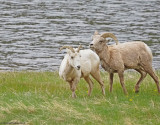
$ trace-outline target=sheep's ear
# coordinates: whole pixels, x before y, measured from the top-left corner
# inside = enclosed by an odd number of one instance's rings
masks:
[[[98,31],[96,31],[95,30],[94,35],[99,35]]]

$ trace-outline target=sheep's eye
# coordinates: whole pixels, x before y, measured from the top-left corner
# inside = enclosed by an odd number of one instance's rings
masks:
[[[75,57],[71,56],[71,60],[72,59]]]
[[[104,41],[101,41],[103,40],[99,41],[101,43]]]

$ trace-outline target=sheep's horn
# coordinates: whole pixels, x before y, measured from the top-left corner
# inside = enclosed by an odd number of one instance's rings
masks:
[[[60,48],[60,51],[63,49],[67,48],[71,50],[74,54],[75,53],[74,49],[70,46],[64,46]]]
[[[116,43],[116,45],[119,43],[117,37],[112,33],[107,32],[102,34],[101,33],[101,37],[105,38],[109,37],[113,38]]]
[[[83,48],[81,44],[78,48],[77,52],[79,52],[81,48]]]

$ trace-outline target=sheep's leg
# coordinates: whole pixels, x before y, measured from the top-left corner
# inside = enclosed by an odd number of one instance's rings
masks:
[[[136,69],[136,71],[138,71],[141,75],[141,76],[136,85],[135,86],[135,92],[138,93],[139,91],[139,86],[140,84],[146,76],[147,74],[147,73],[139,69]]]
[[[77,79],[73,80],[70,84],[70,88],[72,92],[72,98],[76,98],[76,93],[75,92],[77,84],[79,81],[80,80]]]
[[[159,81],[158,78],[152,68],[153,67],[146,67],[145,69],[148,74],[152,77],[155,82],[157,86],[158,93],[160,93]]]
[[[102,90],[102,94],[105,95],[105,89],[104,84],[101,78],[100,73],[98,70],[97,72],[93,73],[91,73],[92,77],[97,81],[98,81],[98,82],[100,85]]]
[[[70,91],[72,88],[72,82],[69,82],[70,87]]]
[[[89,77],[89,76],[85,77],[84,78],[88,84],[89,86],[88,92],[88,96],[90,96],[92,91],[93,86],[93,82],[92,81]]]
[[[75,86],[74,83],[70,83],[70,88],[72,92],[72,98],[76,98],[75,90]]]
[[[121,85],[123,89],[125,95],[126,94],[127,96],[128,93],[125,87],[124,81],[124,77],[123,72],[120,72],[118,73]]]
[[[112,92],[113,82],[113,80],[114,74],[112,73],[109,74],[110,80],[110,92]]]
[[[76,86],[72,85],[75,83],[71,82],[68,84],[70,85],[70,89],[72,92],[72,98],[76,98],[76,96],[74,88]]]
[[[73,83],[72,87],[71,91],[72,89],[72,98],[76,98],[75,89],[76,91],[76,85],[74,84]]]

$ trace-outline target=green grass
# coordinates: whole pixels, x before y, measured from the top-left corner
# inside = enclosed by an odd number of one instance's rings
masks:
[[[106,89],[106,95],[104,96],[102,95],[100,87],[98,83],[94,80],[94,86],[92,95],[88,98],[87,92],[88,84],[82,79],[78,85],[76,90],[77,98],[72,100],[71,96],[71,92],[68,83],[60,79],[57,72],[1,72],[0,75],[0,124],[18,124],[41,125],[78,125],[117,125],[160,125],[160,96],[157,92],[156,85],[149,75],[147,76],[141,85],[139,94],[134,94],[134,87],[139,77],[140,77],[138,73],[132,72],[125,72],[125,84],[129,94],[128,97],[124,95],[118,79],[117,75],[115,75],[113,87],[113,92],[109,94],[109,84],[108,73],[101,72],[101,75],[104,81]],[[157,72],[159,79],[160,77],[160,72]]]

